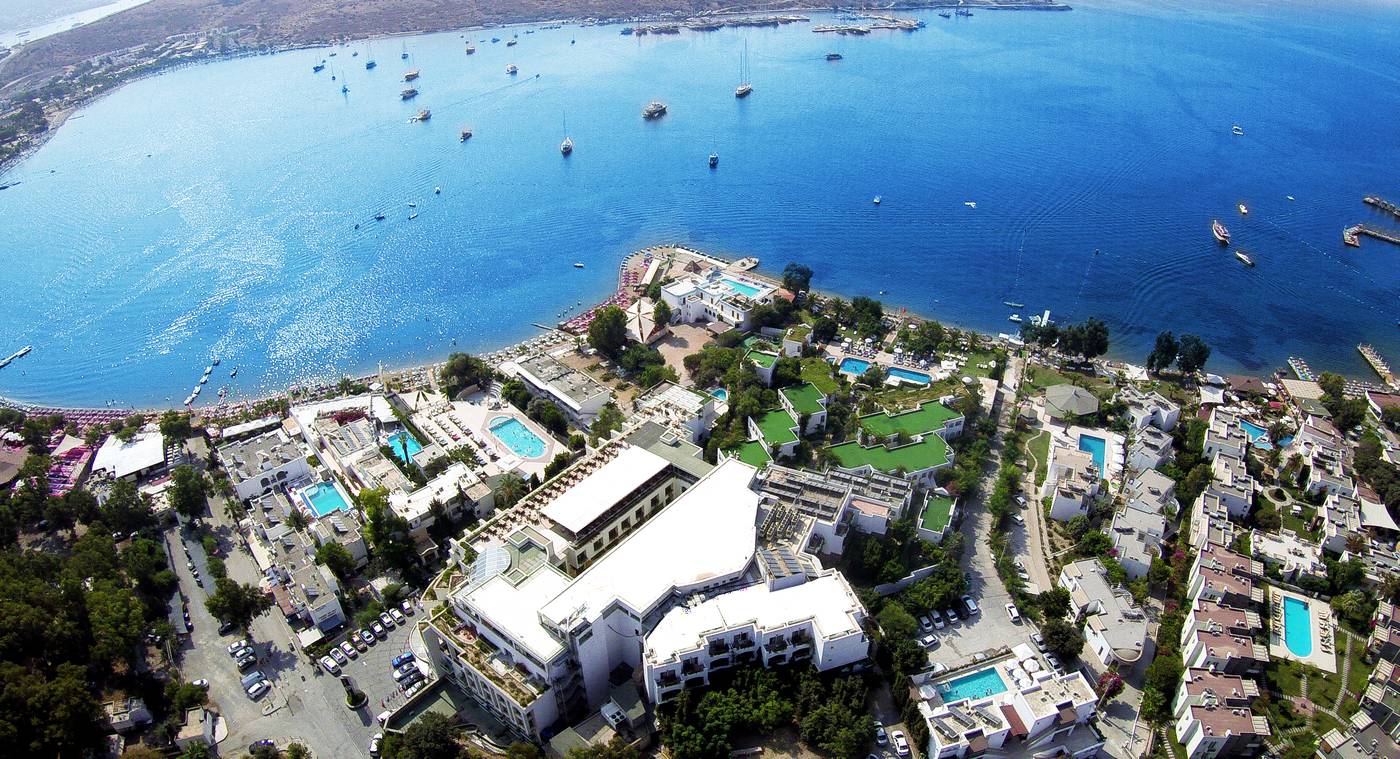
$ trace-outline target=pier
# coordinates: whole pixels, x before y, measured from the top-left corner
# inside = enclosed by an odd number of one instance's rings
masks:
[[[1365,236],[1400,246],[1400,231],[1386,229],[1374,227],[1363,224],[1357,224],[1343,230],[1342,236],[1344,244],[1354,247],[1360,247],[1360,237]]]
[[[1387,363],[1373,346],[1366,344],[1360,344],[1356,347],[1363,357],[1384,383],[1393,387],[1397,384],[1397,378]]]
[[[1377,196],[1367,196],[1362,199],[1366,204],[1389,213],[1400,220],[1400,207],[1393,203]]]

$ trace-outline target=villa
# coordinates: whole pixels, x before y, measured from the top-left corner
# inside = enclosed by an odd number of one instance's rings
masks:
[[[1042,487],[1041,496],[1051,498],[1050,518],[1066,522],[1076,516],[1087,516],[1091,505],[1100,488],[1100,471],[1092,453],[1062,445],[1054,445],[1050,453],[1047,477]]]
[[[856,472],[898,474],[926,487],[933,487],[935,472],[952,464],[953,454],[946,441],[962,434],[965,419],[962,415],[939,402],[925,401],[915,409],[891,415],[887,411],[860,417],[860,438],[831,446],[828,450],[845,470]]]
[[[1235,636],[1249,637],[1263,628],[1262,620],[1259,614],[1253,611],[1227,606],[1211,601],[1202,600],[1197,602],[1190,607],[1183,625],[1179,642],[1182,650],[1186,650],[1190,641],[1195,640],[1197,632],[1223,632]]]
[[[681,323],[703,322],[708,323],[719,322],[735,329],[746,330],[751,327],[751,313],[756,306],[771,303],[777,289],[763,281],[743,275],[724,272],[717,268],[712,268],[707,271],[685,274],[661,288],[661,299],[672,309],[673,321]]]
[[[1127,406],[1130,427],[1135,430],[1141,430],[1150,426],[1169,433],[1175,426],[1180,416],[1180,407],[1155,391],[1144,391],[1132,385],[1127,385],[1118,393],[1118,400]]]
[[[1348,543],[1355,537],[1361,537],[1362,523],[1361,519],[1360,502],[1354,497],[1332,493],[1327,498],[1319,511],[1322,529],[1321,547],[1327,551],[1337,554],[1344,554],[1348,549]]]
[[[103,476],[114,480],[127,479],[134,481],[154,474],[164,469],[167,465],[164,438],[159,431],[141,431],[124,442],[115,435],[108,436],[97,451],[92,461],[92,475]]]
[[[408,522],[411,534],[421,546],[432,542],[426,533],[437,521],[432,505],[440,507],[444,516],[454,520],[469,511],[479,519],[490,515],[494,507],[494,493],[490,485],[463,462],[454,462],[422,487],[413,490],[395,489],[388,494],[388,503],[393,512]]]
[[[749,350],[744,357],[744,362],[759,378],[766,386],[771,387],[773,383],[773,373],[780,356],[774,352],[762,350]]]
[[[585,373],[572,369],[553,356],[546,353],[503,363],[500,369],[505,373],[521,380],[533,396],[545,398],[561,410],[571,423],[581,428],[587,428],[599,412],[612,398],[611,392],[604,386]]]
[[[1241,555],[1223,546],[1217,545],[1207,545],[1198,549],[1190,574],[1188,597],[1193,603],[1203,599],[1241,608],[1257,608],[1264,603],[1263,570],[1262,562]]]
[[[295,500],[283,491],[278,490],[250,499],[248,517],[251,527],[248,549],[263,575],[278,608],[293,626],[302,645],[308,645],[320,639],[326,631],[344,623],[346,618],[338,596],[338,583],[325,566],[314,562],[318,546],[330,539],[342,544],[356,561],[367,560],[368,551],[353,513],[336,510],[321,516],[313,513],[308,501]],[[310,522],[306,531],[298,531],[292,527],[291,514],[300,510]]]
[[[1212,492],[1208,487],[1197,499],[1190,513],[1188,543],[1193,548],[1200,548],[1207,545],[1232,546],[1239,527],[1231,521],[1228,508],[1218,495]]]
[[[1045,398],[1045,413],[1050,419],[1058,421],[1069,421],[1078,417],[1098,413],[1099,401],[1093,394],[1082,388],[1067,384],[1059,384],[1047,388]]]
[[[787,329],[783,334],[781,340],[781,348],[783,356],[797,357],[801,356],[804,349],[811,344],[812,328],[805,324],[797,324]]]
[[[1065,565],[1058,579],[1058,585],[1071,593],[1072,617],[1085,621],[1083,631],[1088,648],[1097,659],[1096,671],[1102,672],[1119,665],[1131,666],[1141,658],[1148,635],[1148,621],[1142,610],[1135,605],[1126,590],[1110,586],[1103,564],[1097,559],[1085,559]],[[1092,666],[1096,662],[1085,660]]]
[[[1306,485],[1307,493],[1317,494],[1353,496],[1356,492],[1355,481],[1346,474],[1343,455],[1340,450],[1318,447],[1313,449],[1312,453],[1308,460],[1308,479]]]
[[[717,399],[710,395],[691,390],[675,383],[665,381],[648,390],[633,401],[633,409],[638,419],[648,419],[671,429],[691,443],[698,445],[713,427],[718,413],[716,406]]]
[[[230,482],[238,498],[245,501],[256,496],[266,494],[289,483],[310,478],[312,472],[303,449],[280,428],[245,440],[222,445],[216,451],[220,464],[229,476]]]
[[[1326,566],[1323,560],[1323,553],[1320,545],[1299,536],[1292,531],[1284,529],[1277,532],[1251,531],[1250,546],[1253,555],[1263,561],[1265,565],[1277,568],[1283,581],[1296,584],[1303,576],[1326,580]]]
[[[1117,551],[1116,557],[1126,570],[1130,579],[1136,579],[1146,575],[1153,559],[1159,559],[1161,555],[1161,546],[1167,531],[1167,522],[1160,510],[1142,508],[1143,502],[1133,501],[1114,514],[1109,534]]]
[[[1227,756],[1249,756],[1259,754],[1271,732],[1267,719],[1252,712],[1251,705],[1261,694],[1255,681],[1202,668],[1191,668],[1184,672],[1173,710],[1175,737],[1182,746],[1188,759],[1209,759]]]
[[[1255,483],[1253,477],[1248,474],[1247,467],[1243,459],[1226,452],[1217,452],[1211,460],[1213,479],[1207,489],[1224,504],[1232,518],[1241,519],[1249,513],[1253,506]]]
[[[1208,421],[1208,425],[1203,442],[1203,458],[1212,459],[1219,453],[1225,453],[1238,460],[1243,460],[1251,443],[1247,434],[1241,425],[1241,421],[1236,414],[1221,407],[1213,407]]]
[[[825,428],[827,413],[825,409],[829,398],[810,383],[805,382],[800,384],[782,388],[779,392],[779,399],[783,406],[792,417],[800,421],[805,418],[805,425],[801,431],[803,435],[815,434]]]
[[[1147,512],[1163,514],[1173,514],[1177,509],[1175,493],[1176,483],[1169,477],[1155,470],[1147,470],[1138,475],[1128,483],[1125,495],[1130,504],[1136,504],[1136,508]]]
[[[876,472],[860,474],[832,468],[824,473],[773,465],[759,474],[758,487],[761,497],[761,507],[767,509],[785,508],[814,521],[812,528],[814,539],[808,543],[813,552],[825,555],[840,555],[844,547],[844,540],[850,529],[883,536],[891,523],[903,517],[914,504],[916,489],[909,480]]]
[[[1134,434],[1128,450],[1128,468],[1139,471],[1153,470],[1163,466],[1172,459],[1175,454],[1171,436],[1151,425],[1138,430]]]
[[[1256,642],[1251,635],[1207,628],[1198,628],[1187,636],[1182,649],[1184,663],[1189,667],[1202,668],[1226,674],[1257,676],[1261,674],[1270,659],[1267,645]]]

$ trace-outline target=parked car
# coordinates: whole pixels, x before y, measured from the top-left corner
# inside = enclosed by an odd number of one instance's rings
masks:
[[[1059,659],[1052,653],[1044,653],[1044,658],[1046,662],[1055,672],[1060,672],[1064,670]]]
[[[910,749],[908,741],[903,732],[897,730],[890,733],[895,747],[896,753],[900,756],[910,756]]]
[[[954,608],[950,607],[943,612],[950,625],[959,622],[960,618],[957,612]]]
[[[399,683],[400,689],[405,692],[424,678],[420,670],[414,669]]]
[[[231,622],[222,622],[218,628],[218,634],[222,636],[234,632],[238,627]]]
[[[229,645],[226,650],[229,654],[235,658],[237,658],[241,649],[248,648],[250,647],[250,641],[247,639],[242,639]]]
[[[1006,611],[1010,619],[1014,623],[1021,623],[1021,616],[1016,606],[1012,603],[1007,603],[1005,606]]]
[[[270,739],[262,739],[249,744],[248,751],[250,754],[254,753],[257,749],[266,747],[269,748],[275,748],[276,745],[274,741]]]
[[[254,684],[259,681],[267,679],[265,675],[259,670],[249,673],[240,679],[240,684],[245,690],[249,688]]]
[[[1027,508],[1027,502],[1023,495],[1018,495],[1014,497],[1016,502],[1021,508]]]
[[[921,631],[922,629],[925,633],[932,632],[935,628],[928,616],[921,615],[917,618]]]
[[[354,659],[358,657],[358,653],[353,645],[347,641],[339,644],[339,649],[344,655],[350,659]]]
[[[932,634],[927,634],[920,639],[920,643],[925,649],[936,648],[940,643],[938,637]]]
[[[875,721],[874,726],[875,740],[878,745],[886,745],[888,742],[888,735],[882,723]]]
[[[391,616],[386,612],[379,614],[379,620],[380,622],[386,630],[391,630],[395,628],[394,622]]]
[[[948,671],[949,667],[944,663],[940,662],[935,662],[932,666],[929,671],[931,675],[938,675]]]
[[[1016,571],[1018,578],[1024,582],[1029,582],[1030,578],[1026,570],[1018,567]]]
[[[406,615],[412,616],[415,612],[415,609],[412,603],[408,600],[404,600],[400,606],[402,612]]]
[[[972,661],[975,663],[979,663],[988,659],[989,655],[984,652],[976,652],[972,657]]]
[[[377,641],[375,634],[370,627],[365,627],[360,633],[363,642],[370,646],[374,645]]]
[[[209,689],[209,681],[203,678],[194,680],[191,684],[197,687],[205,689]]]
[[[347,657],[336,647],[332,647],[329,652],[330,656],[334,659],[337,664],[343,665],[349,662]]]
[[[419,672],[417,665],[411,662],[396,669],[393,676],[395,681],[401,683],[413,674]]]
[[[384,627],[378,622],[374,622],[371,627],[373,633],[379,640],[383,640],[387,638],[387,633]]]
[[[368,748],[369,754],[372,758],[378,759],[380,752],[380,747],[383,737],[383,732],[376,732],[370,740]]]
[[[945,625],[943,617],[939,610],[934,609],[929,612],[929,615],[936,629],[942,630]]]
[[[244,672],[256,665],[257,661],[257,656],[250,651],[248,654],[239,658],[236,662],[237,669],[241,672]]]
[[[319,661],[322,667],[329,673],[333,675],[338,675],[340,672],[340,668],[334,659],[328,656],[323,656]]]
[[[257,700],[267,693],[271,689],[271,684],[265,680],[260,680],[252,686],[246,691],[249,698],[253,700]]]
[[[403,691],[406,699],[412,697],[426,686],[427,682],[426,680],[419,680]]]
[[[970,595],[964,595],[961,599],[963,605],[968,615],[971,616],[980,613],[980,610],[977,604]]]
[[[1022,515],[1018,512],[1014,512],[1012,515],[1012,519],[1019,525],[1025,525],[1025,521]]]
[[[355,646],[358,651],[363,652],[367,651],[369,646],[367,642],[362,637],[359,631],[351,632],[350,638],[350,642]]]
[[[392,608],[388,612],[395,623],[400,626],[405,625],[407,622],[405,616],[396,608]]]
[[[391,665],[395,670],[406,664],[415,660],[415,656],[411,651],[406,651],[394,657],[391,661]]]
[[[1047,648],[1044,638],[1039,632],[1031,634],[1030,638],[1039,651],[1046,652]]]

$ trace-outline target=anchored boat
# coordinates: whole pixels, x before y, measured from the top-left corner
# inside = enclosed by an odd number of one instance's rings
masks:
[[[1220,221],[1217,219],[1212,221],[1211,229],[1213,235],[1218,242],[1223,245],[1228,245],[1230,241],[1230,233]]]

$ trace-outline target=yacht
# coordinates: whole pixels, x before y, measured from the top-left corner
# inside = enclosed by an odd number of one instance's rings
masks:
[[[1244,203],[1240,203],[1236,205],[1238,210],[1241,215],[1246,215],[1250,212],[1247,207]]]
[[[410,82],[415,80],[420,77],[420,72],[417,68],[409,71],[405,73],[403,78],[405,82]]]
[[[428,109],[423,109],[416,115],[414,120],[420,122],[429,120],[431,117],[431,111]]]
[[[561,154],[567,156],[572,153],[574,146],[571,138],[565,137],[560,146],[560,150]]]
[[[514,46],[518,44],[518,40],[514,39],[512,39],[507,41],[506,46],[509,47]]]
[[[718,154],[712,152],[709,156],[708,160],[708,164],[710,168],[716,168],[718,164],[719,160]]]
[[[572,265],[576,268],[580,269],[585,268],[585,265],[581,262],[576,262]]]
[[[873,197],[873,204],[878,206],[882,203],[882,198],[879,194]]]
[[[1237,250],[1235,253],[1235,257],[1247,266],[1252,267],[1256,264],[1254,262],[1247,254],[1242,251]]]
[[[409,55],[406,49],[406,43],[405,43],[402,50],[400,58],[403,60],[408,60]]]
[[[510,75],[515,75],[519,72],[517,66],[513,64],[509,64],[506,68],[506,72]]]
[[[471,55],[475,53],[476,49],[474,45],[468,43],[465,48],[465,52],[467,55]]]
[[[647,120],[654,120],[659,118],[667,113],[667,106],[663,103],[659,101],[652,101],[642,110],[642,117]]]
[[[473,133],[471,129],[467,127],[465,127],[461,130],[459,138],[459,142],[464,142],[472,137]]]
[[[381,213],[377,213],[373,218],[377,221],[382,221],[386,218],[385,214]]]
[[[1230,233],[1220,221],[1217,219],[1212,221],[1211,228],[1213,235],[1218,242],[1223,245],[1228,245],[1230,241]]]
[[[1022,317],[1020,314],[1012,313],[1008,318],[1009,321],[1016,323],[1022,322]]]
[[[735,90],[735,97],[741,99],[746,97],[752,92],[753,88],[749,82],[749,78],[747,70],[747,41],[745,38],[744,48],[741,57],[741,66],[740,83]]]
[[[366,70],[373,70],[377,65],[376,61],[372,59],[366,61],[365,66]]]
[[[1024,304],[1015,302],[1008,301],[1004,301],[1004,305],[1013,308],[1017,309],[1024,308]]]
[[[830,52],[826,54],[825,59],[828,61],[837,61],[842,60],[843,56],[837,52]]]
[[[441,194],[441,190],[440,186],[436,186],[434,189],[434,193],[435,195],[439,195]]]
[[[410,87],[401,91],[401,100],[408,100],[418,96],[418,89]]]
[[[325,63],[318,63],[313,66],[313,73],[319,73],[325,69]]]
[[[415,219],[419,216],[417,212],[414,212],[409,214],[408,219],[411,220]]]
[[[1241,136],[1245,134],[1244,130],[1237,124],[1232,126],[1231,130],[1234,135]]]

